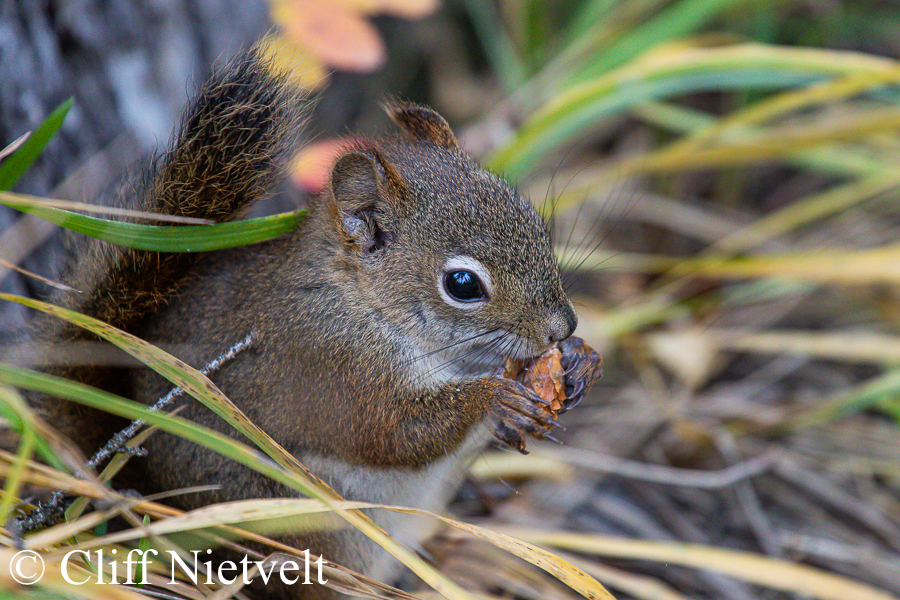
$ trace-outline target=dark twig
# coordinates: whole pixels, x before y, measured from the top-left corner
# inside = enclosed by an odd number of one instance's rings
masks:
[[[705,489],[716,489],[729,487],[741,481],[769,471],[776,461],[776,453],[769,452],[721,470],[715,471],[676,468],[616,457],[570,447],[563,451],[542,450],[542,453],[550,455],[564,462],[590,470],[623,477],[630,479],[662,484]]]
[[[127,442],[131,439],[145,423],[141,420],[135,420],[127,427],[114,435],[107,444],[91,457],[87,464],[90,468],[94,468],[103,460],[122,450]],[[224,353],[200,369],[200,373],[206,376],[215,372],[224,364],[232,359],[242,351],[250,347],[253,341],[253,334],[251,333]],[[184,395],[185,391],[179,387],[175,387],[152,406],[149,410],[158,411],[167,406],[176,399]]]
[[[747,479],[736,483],[734,487],[734,492],[749,527],[764,553],[768,555],[783,558],[784,554],[783,549],[779,543],[768,518],[763,509],[752,480]],[[740,464],[742,459],[740,451],[732,435],[722,429],[716,437],[717,446],[728,464],[733,465]]]
[[[47,502],[39,502],[35,510],[30,515],[16,519],[13,526],[16,531],[23,533],[58,522],[62,518],[65,509],[63,506],[65,495],[63,491],[55,491]],[[146,423],[141,420],[135,420],[128,426],[113,436],[105,446],[96,452],[86,464],[91,469],[96,468],[102,461],[118,452],[141,456],[145,454],[143,450],[135,448],[128,448],[126,445]],[[215,372],[237,355],[251,346],[254,338],[252,333],[200,369],[202,375],[207,376]],[[163,409],[186,392],[181,388],[175,387],[148,409],[155,412]]]

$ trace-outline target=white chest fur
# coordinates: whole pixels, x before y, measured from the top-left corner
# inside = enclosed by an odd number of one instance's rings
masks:
[[[490,436],[488,423],[482,423],[475,427],[455,451],[421,469],[399,468],[375,468],[352,464],[337,459],[310,454],[299,457],[302,462],[325,480],[347,499],[379,504],[410,507],[433,511],[441,511],[460,485],[471,463],[488,443]],[[381,510],[370,513],[375,521],[399,541],[413,549],[436,530],[438,522],[434,519]],[[365,574],[377,578],[389,578],[397,567],[396,561],[386,553],[373,545],[371,549],[373,555]]]

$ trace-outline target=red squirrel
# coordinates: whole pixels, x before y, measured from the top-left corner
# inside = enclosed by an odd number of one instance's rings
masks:
[[[312,202],[307,216],[294,232],[253,246],[200,254],[163,254],[96,243],[77,258],[64,281],[81,294],[59,293],[55,302],[105,321],[156,344],[171,345],[179,358],[199,367],[252,332],[254,344],[211,377],[223,392],[262,429],[348,499],[440,509],[461,481],[467,466],[492,435],[515,449],[524,448],[524,436],[547,437],[553,423],[540,397],[517,381],[497,374],[506,359],[529,360],[556,343],[562,352],[568,408],[577,403],[600,374],[600,357],[573,336],[577,316],[563,289],[547,226],[531,206],[500,178],[482,169],[460,148],[447,122],[427,106],[393,103],[386,110],[403,135],[356,142],[334,161],[326,191]],[[234,218],[267,193],[282,173],[308,114],[309,101],[254,50],[214,73],[190,107],[174,140],[131,205],[146,211],[224,221]],[[172,502],[185,509],[236,499],[291,496],[292,492],[261,475],[180,438],[157,431],[144,445],[148,455],[133,459],[115,483],[146,493],[210,484],[218,490],[173,497]],[[390,563],[382,551],[356,531],[283,534],[282,541],[369,575],[384,576]],[[47,419],[92,454],[124,423],[111,415],[50,398],[36,398]],[[74,367],[60,370],[67,376],[149,404],[168,392],[170,384],[148,370]],[[230,435],[238,435],[207,408],[187,399],[179,415]],[[296,585],[266,592],[277,597],[330,598],[335,593],[321,586]],[[70,325],[47,326],[46,336],[59,342],[91,338]],[[372,515],[400,539],[415,538],[404,518]]]

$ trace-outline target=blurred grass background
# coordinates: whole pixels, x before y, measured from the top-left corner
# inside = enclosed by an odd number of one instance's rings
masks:
[[[618,598],[895,598],[900,596],[900,330],[900,262],[898,192],[900,181],[900,8],[893,2],[773,2],[717,0],[539,1],[334,3],[284,0],[270,3],[276,57],[300,66],[300,83],[320,87],[319,151],[298,162],[294,187],[266,208],[271,212],[301,206],[335,135],[388,129],[376,103],[386,92],[433,105],[455,125],[465,148],[516,184],[553,222],[554,237],[580,317],[579,334],[604,354],[606,375],[581,407],[563,417],[565,447],[532,444],[529,458],[495,450],[480,458],[451,510],[457,518],[555,550],[605,585]],[[439,572],[482,598],[572,598],[577,592],[495,546],[449,527],[426,547]],[[17,454],[0,455],[4,492],[0,515],[6,520],[22,490],[39,483],[109,500],[115,495],[98,482],[70,478],[78,463],[7,387],[2,389],[8,422],[23,432]],[[122,506],[30,542],[50,556],[63,544],[121,543],[92,528],[118,510],[160,523],[172,515],[147,503]],[[18,388],[52,385],[20,367],[0,371],[0,381]],[[22,267],[29,253],[12,242],[18,220],[4,234],[0,257]],[[47,585],[41,593],[108,598],[112,591]],[[246,523],[246,513],[222,508],[221,523]],[[19,295],[39,295],[43,284],[26,281]],[[29,462],[36,451],[54,468],[44,472]],[[304,481],[281,455],[286,480]],[[4,337],[12,345],[19,323],[11,318]],[[29,172],[15,190],[51,195],[30,187]],[[263,438],[252,439],[275,458],[281,454]],[[29,596],[0,573],[0,585]],[[324,17],[333,27],[310,27]],[[237,460],[245,450],[226,445]]]

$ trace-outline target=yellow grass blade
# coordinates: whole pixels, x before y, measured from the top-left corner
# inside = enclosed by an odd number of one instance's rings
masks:
[[[214,505],[186,513],[180,516],[158,521],[147,525],[146,530],[154,534],[174,533],[230,524],[277,519],[283,519],[335,510],[354,510],[366,508],[376,508],[437,519],[455,528],[482,539],[543,569],[587,598],[602,600],[615,600],[601,584],[581,569],[541,548],[508,535],[423,510],[358,502],[334,502],[329,506],[316,500],[283,498],[238,501]],[[144,535],[143,531],[134,529],[113,534],[91,541],[86,547],[105,545],[136,539]]]
[[[510,528],[503,530],[511,535],[532,542],[584,553],[616,558],[646,560],[698,568],[725,574],[754,584],[804,595],[822,600],[898,600],[895,596],[862,583],[815,568],[750,553],[698,545],[632,540],[609,536],[573,533],[561,531],[543,531]]]
[[[117,216],[150,221],[197,225],[214,224],[212,220],[148,212],[117,207],[98,205],[81,202],[70,201],[32,196],[20,193],[0,191],[0,200],[23,206],[57,208],[74,212],[79,212]]]
[[[86,480],[79,479],[47,466],[31,461],[27,461],[27,468],[23,474],[23,480],[37,486],[61,490],[71,494],[88,496],[94,498],[104,497],[99,485]],[[15,454],[0,450],[0,477],[6,478],[10,476],[15,462]]]
[[[712,48],[677,46],[662,47],[623,67],[556,95],[531,117],[511,141],[497,150],[487,161],[491,167],[505,172],[514,179],[521,176],[529,162],[542,152],[566,139],[579,126],[584,126],[604,112],[599,109],[598,100],[608,98],[638,84],[659,81],[667,77],[682,77],[692,73],[722,73],[740,70],[777,70],[817,76],[878,75],[886,76],[898,69],[898,62],[860,53],[803,48],[783,47],[749,43]],[[857,127],[865,127],[865,123],[859,122]]]
[[[571,481],[576,477],[576,471],[569,465],[564,462],[553,457],[534,452],[528,455],[506,452],[486,452],[473,463],[469,471],[469,476],[477,480],[496,480],[525,479],[536,478],[560,482]]]
[[[844,285],[900,284],[900,245],[890,245],[868,249],[836,249],[753,256],[735,258],[713,255],[697,258],[681,258],[668,256],[596,252],[579,266],[579,272],[613,268],[648,272],[665,272],[673,276],[696,276],[710,278],[750,279],[755,278],[782,278],[819,284]],[[562,250],[561,255],[564,260],[576,250]]]
[[[834,333],[775,331],[751,331],[706,329],[692,333],[706,338],[715,349],[774,354],[796,354],[831,360],[854,362],[866,362],[878,364],[896,363],[900,364],[900,337],[866,332]]]
[[[725,137],[729,132],[733,134],[741,130],[746,131],[755,126],[795,111],[830,102],[840,101],[869,89],[900,82],[900,67],[886,71],[856,74],[812,85],[806,88],[788,91],[751,105],[697,130],[677,141],[656,155],[673,156],[684,155],[705,145],[716,139]]]
[[[523,559],[544,570],[587,598],[609,600],[616,600],[602,585],[582,569],[544,549],[526,541],[506,534],[419,510],[396,508],[390,508],[395,511],[436,517],[447,524],[482,539]]]
[[[652,577],[635,574],[627,571],[592,562],[563,553],[559,555],[606,584],[623,591],[632,596],[641,600],[688,600],[688,598],[678,593],[657,579]]]
[[[780,129],[747,140],[724,144],[712,148],[690,149],[684,152],[670,153],[657,153],[628,160],[620,163],[610,170],[609,178],[639,173],[667,173],[699,168],[717,168],[775,160],[823,144],[855,139],[868,135],[900,128],[900,112],[895,107],[887,109],[866,111],[856,115],[834,118],[827,123],[820,123],[788,130]]]
[[[714,257],[683,260],[674,265],[671,271],[672,275],[694,275],[708,277],[739,278],[780,277],[836,285],[865,285],[882,283],[893,284],[900,283],[900,244],[863,250],[823,250],[739,258],[724,258]]]
[[[34,279],[54,288],[71,292],[79,292],[72,287],[54,281],[20,267],[0,257],[0,266],[19,273],[27,277]],[[0,273],[0,278],[2,278],[2,273]]]
[[[847,184],[834,187],[823,192],[806,197],[759,219],[716,243],[715,248],[720,251],[731,252],[748,249],[777,236],[790,232],[815,221],[841,212],[871,198],[896,190],[900,187],[900,170],[882,175],[864,178]]]

